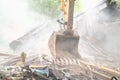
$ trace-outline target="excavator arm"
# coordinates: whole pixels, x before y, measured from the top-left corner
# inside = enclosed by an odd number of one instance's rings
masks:
[[[68,31],[72,30],[73,26],[73,20],[74,8],[74,4],[75,0],[61,0],[61,3],[60,10],[64,12],[64,17],[65,25],[64,23],[65,27],[65,30],[70,30]]]
[[[49,40],[49,48],[51,52],[51,53],[55,59],[60,58],[64,56],[65,59],[65,57],[68,58],[80,58],[80,56],[78,52],[79,38],[79,34],[78,36],[77,32],[74,32],[73,27],[73,18],[74,8],[74,4],[75,0],[61,0],[60,10],[64,13],[63,17],[64,23],[63,22],[64,28],[66,30],[61,31],[61,30],[57,32],[57,31],[52,33],[52,34]]]

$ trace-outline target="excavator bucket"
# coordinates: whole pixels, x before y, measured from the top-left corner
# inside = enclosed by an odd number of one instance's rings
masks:
[[[59,23],[63,25],[64,29],[63,33],[62,31],[58,32],[53,32],[53,33],[50,38],[49,43],[49,47],[52,54],[54,58],[63,58],[61,57],[68,58],[80,58],[80,56],[78,52],[79,39],[79,35],[77,33],[76,35],[74,31],[73,30],[73,22],[74,6],[74,1],[76,0],[61,0],[61,11],[65,12],[64,13],[63,23],[59,22]]]
[[[78,34],[70,35],[65,35],[64,33],[60,32],[53,32],[53,33],[50,38],[49,42],[49,46],[51,53],[52,54],[54,58],[60,58],[64,57],[65,59],[65,57],[74,58],[80,58],[80,56],[78,52],[79,37],[79,35]]]

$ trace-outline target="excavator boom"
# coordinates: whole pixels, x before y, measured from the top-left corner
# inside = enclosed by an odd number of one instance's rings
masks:
[[[49,42],[49,46],[51,53],[55,59],[60,58],[64,56],[64,58],[80,58],[80,56],[78,52],[79,36],[76,32],[73,31],[73,20],[74,6],[74,2],[76,1],[72,0],[61,0],[61,4],[60,8],[62,12],[63,10],[64,15],[64,19],[63,17],[64,23],[64,29],[63,31],[61,30],[57,32],[53,32],[51,36],[50,37]]]
[[[61,0],[61,11],[65,12],[64,13],[65,29],[68,30],[72,30],[73,26],[73,20],[74,6],[74,2],[76,1],[72,0]]]

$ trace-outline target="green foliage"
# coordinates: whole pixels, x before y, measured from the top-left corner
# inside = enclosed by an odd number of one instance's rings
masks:
[[[60,14],[59,10],[59,6],[60,4],[59,0],[31,0],[30,3],[30,4],[35,11],[36,9],[36,11],[47,15],[51,17],[56,17]]]
[[[61,13],[59,8],[60,4],[60,0],[29,0],[30,2],[30,6],[35,10],[38,12],[45,14],[53,18],[54,18],[58,17]],[[80,0],[76,0],[75,3],[75,11],[80,11]]]
[[[111,4],[116,0],[111,0],[110,3]]]
[[[117,3],[117,7],[120,7],[120,0],[118,0]]]
[[[120,0],[117,0],[116,3],[117,3],[117,7],[120,7]],[[115,1],[116,0],[111,0],[110,4],[114,3]]]
[[[75,3],[75,12],[80,12],[81,10],[81,6],[82,8],[81,4],[81,0],[76,0]]]

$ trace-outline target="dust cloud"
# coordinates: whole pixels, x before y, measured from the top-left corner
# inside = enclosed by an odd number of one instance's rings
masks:
[[[80,16],[76,23],[78,27],[78,31],[81,37],[80,45],[80,53],[82,56],[83,57],[91,61],[91,63],[95,63],[102,66],[116,67],[120,68],[120,63],[119,65],[120,58],[119,60],[120,54],[120,43],[119,45],[120,38],[119,33],[120,35],[120,26],[119,28],[120,22],[120,18],[119,9],[116,9],[105,6],[104,8],[100,9],[99,7],[103,5],[101,5],[97,7],[92,9],[92,10],[86,12],[84,15]]]
[[[3,53],[10,53],[20,55],[21,52],[23,51],[29,55],[30,54],[32,54],[41,53],[39,54],[46,53],[47,55],[48,51],[47,49],[46,49],[48,45],[47,46],[47,41],[49,37],[53,30],[57,30],[55,29],[59,28],[57,23],[54,23],[57,21],[52,20],[47,16],[43,14],[38,13],[34,11],[31,9],[27,0],[0,0],[0,9],[1,13],[0,14],[0,36],[1,34],[0,41],[1,45],[0,46],[0,52]],[[18,40],[19,43],[21,43],[21,46],[17,45],[13,46],[17,48],[16,50],[11,49],[9,45],[11,44],[9,43],[16,41],[14,40]]]
[[[26,55],[31,55],[35,54],[40,55],[46,54],[50,56],[50,53],[48,49],[48,41],[50,36],[53,31],[55,31],[59,30],[59,26],[57,22],[55,20],[51,20],[48,16],[41,14],[39,14],[31,10],[28,6],[27,0],[0,0],[0,48],[0,52],[6,53],[10,53],[19,55],[23,51],[28,54]],[[119,37],[120,31],[120,26],[119,28],[120,23],[119,21],[120,17],[119,10],[112,10],[106,7],[102,8],[102,11],[98,6],[97,8],[93,8],[96,4],[92,6],[92,9],[88,9],[90,8],[88,4],[92,4],[96,0],[92,0],[94,1],[83,5],[88,7],[84,8],[85,13],[75,18],[75,24],[74,29],[79,32],[80,38],[79,51],[81,56],[85,59],[95,63],[99,65],[102,63],[104,65],[116,67],[114,66],[120,66],[119,62],[120,52],[120,45],[119,40],[120,42],[120,35]],[[11,45],[10,46],[11,43],[15,43]],[[83,0],[84,3],[85,0]]]

